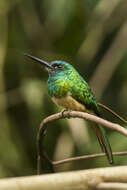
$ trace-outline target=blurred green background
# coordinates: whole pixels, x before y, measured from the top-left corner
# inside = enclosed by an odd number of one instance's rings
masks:
[[[90,84],[98,101],[108,106],[125,118],[127,119],[127,0],[93,0],[26,0],[0,0],[0,177],[4,177],[30,175],[36,174],[36,136],[41,120],[50,115],[61,110],[53,103],[48,95],[46,87],[47,73],[37,64],[23,57],[23,53],[25,52],[41,58],[47,61],[58,60],[62,60],[70,62]],[[45,147],[51,159],[56,160],[76,156],[101,152],[99,144],[93,131],[88,123],[82,120],[76,119],[63,120],[52,123],[47,132],[45,140]],[[55,168],[57,172],[98,167],[104,167],[109,166],[106,158],[98,158],[84,161],[78,161],[62,165]],[[127,138],[114,131],[107,130],[113,151],[122,151],[126,150]],[[126,157],[115,156],[115,165],[126,165],[127,161]],[[103,110],[103,117],[113,122],[117,122],[126,127],[110,114]],[[42,172],[49,172],[45,164]]]

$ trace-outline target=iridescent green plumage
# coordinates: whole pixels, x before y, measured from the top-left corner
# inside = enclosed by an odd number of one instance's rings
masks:
[[[95,99],[90,87],[88,84],[71,65],[65,62],[59,61],[52,62],[52,64],[59,64],[63,65],[64,69],[63,71],[59,70],[56,71],[54,75],[54,73],[49,73],[48,84],[48,91],[51,97],[60,98],[64,96],[64,97],[69,93],[70,93],[72,97],[82,104],[84,105],[89,109],[93,111],[98,115],[99,115],[99,112],[96,100]]]
[[[68,63],[61,61],[55,61],[50,63],[50,64],[33,56],[26,54],[26,56],[27,56],[34,60],[39,62],[47,68],[49,74],[48,83],[47,81],[49,95],[50,95],[53,101],[60,106],[61,106],[67,109],[72,110],[84,111],[90,113],[100,116],[100,114],[98,104],[93,94],[89,85],[88,84],[79,74],[74,68],[73,66]],[[102,126],[95,124],[95,130],[97,137],[102,149],[106,154],[107,157],[109,161],[109,163],[113,163],[113,159],[111,147],[108,138],[104,129]]]

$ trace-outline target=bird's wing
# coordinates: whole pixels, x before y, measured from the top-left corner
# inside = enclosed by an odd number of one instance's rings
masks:
[[[99,116],[100,115],[96,99],[95,99],[90,87],[84,80],[80,81],[77,80],[75,84],[71,88],[71,96],[79,102],[83,104],[87,109],[92,110],[95,114]],[[104,128],[99,125],[96,124],[94,128],[99,142],[103,151],[104,152],[105,152],[107,157],[109,161],[109,163],[113,163],[113,159],[111,147],[107,136],[105,131]]]
[[[90,87],[82,78],[78,79],[75,82],[75,86],[73,82],[73,85],[70,89],[71,89],[71,96],[76,100],[82,104],[86,106],[85,107],[89,110],[91,110],[95,112],[95,114],[99,116],[99,110],[96,99],[95,99]]]

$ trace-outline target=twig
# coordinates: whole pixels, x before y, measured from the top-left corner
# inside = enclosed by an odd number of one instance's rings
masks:
[[[44,150],[42,143],[44,138],[45,132],[45,131],[47,127],[45,124],[49,122],[50,122],[51,117],[52,116],[48,117],[41,122],[39,130],[37,136],[37,156],[38,154],[37,159],[37,173],[39,176],[40,172],[41,165],[41,161],[42,157],[46,162],[47,160],[49,167],[53,173],[54,171],[54,170],[52,162],[49,158]]]
[[[103,153],[96,153],[98,154],[94,154],[88,155],[80,156],[69,158],[57,161],[54,161],[52,162],[54,166],[66,163],[74,161],[82,160],[94,158],[101,157],[103,157],[107,154]],[[127,152],[114,152],[111,154],[119,156],[127,155]]]
[[[72,118],[70,117],[76,118],[76,117],[85,119],[102,125],[113,130],[115,130],[123,135],[127,136],[127,129],[126,129],[119,125],[108,121],[98,117],[84,112],[72,111],[64,111],[66,112],[61,112],[50,116],[46,118],[41,122],[39,130],[37,136],[37,151],[38,155],[37,166],[37,174],[40,174],[40,168],[41,164],[40,163],[42,158],[47,161],[52,172],[54,172],[53,162],[49,159],[47,154],[45,152],[43,147],[44,135],[46,130],[48,126],[46,124],[53,121],[65,118]]]

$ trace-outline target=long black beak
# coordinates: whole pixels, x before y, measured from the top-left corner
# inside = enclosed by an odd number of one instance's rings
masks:
[[[48,69],[53,69],[51,65],[49,63],[38,58],[29,54],[25,53],[24,55],[33,60],[37,62],[38,62],[45,67],[50,68]]]

